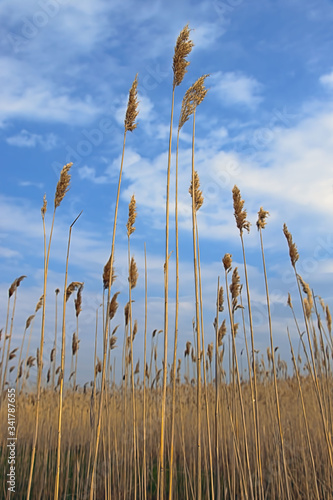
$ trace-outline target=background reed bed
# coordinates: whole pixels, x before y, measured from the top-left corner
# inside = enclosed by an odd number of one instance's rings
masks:
[[[168,339],[169,335],[169,217],[175,88],[181,85],[193,44],[187,24],[179,35],[174,49],[169,151],[166,165],[166,246],[164,263],[164,307],[160,314],[163,330],[148,331],[149,264],[145,245],[145,277],[139,277],[130,239],[135,230],[137,207],[134,193],[129,203],[127,227],[128,294],[120,323],[116,324],[119,291],[114,259],[117,251],[115,243],[127,131],[134,132],[139,114],[137,89],[140,82],[137,74],[129,91],[114,218],[112,227],[111,253],[101,274],[102,293],[96,310],[94,360],[91,367],[85,367],[90,376],[84,385],[77,384],[77,372],[84,341],[79,336],[79,317],[83,307],[84,282],[74,281],[68,284],[72,230],[80,215],[70,224],[62,299],[61,350],[57,349],[59,288],[55,290],[54,344],[47,364],[43,355],[45,341],[46,293],[51,243],[56,211],[69,189],[71,164],[63,166],[55,195],[49,242],[46,237],[46,197],[44,196],[41,212],[44,236],[44,287],[34,313],[28,317],[18,344],[13,343],[13,323],[23,275],[14,280],[8,291],[6,315],[1,333],[0,488],[7,496],[7,387],[16,386],[16,494],[18,498],[161,499],[330,499],[333,495],[333,431],[332,380],[333,341],[330,309],[298,272],[296,264],[301,256],[286,225],[283,228],[303,316],[296,316],[290,294],[286,299],[299,337],[297,358],[287,328],[284,336],[290,338],[291,362],[282,359],[275,344],[262,230],[265,228],[268,212],[260,208],[257,219],[267,305],[267,352],[259,358],[251,307],[251,285],[246,261],[244,230],[250,231],[250,221],[238,185],[231,190],[236,225],[240,235],[240,253],[243,256],[244,282],[229,253],[221,255],[220,276],[217,276],[216,310],[212,326],[213,342],[207,342],[204,319],[206,299],[202,288],[202,266],[200,256],[200,210],[204,206],[204,192],[200,189],[200,176],[196,168],[195,120],[201,120],[197,108],[202,103],[209,89],[204,87],[209,74],[201,76],[185,91],[178,120],[175,181],[176,294],[173,357],[168,364]],[[189,180],[189,207],[192,223],[194,298],[193,340],[187,342],[185,352],[178,352],[178,317],[183,312],[179,310],[178,139],[183,126],[191,118],[192,120],[191,176]],[[136,321],[135,290],[139,278],[145,280],[144,325]],[[40,347],[33,353],[30,349],[31,333],[38,310],[42,309]],[[67,310],[74,292],[75,331],[71,335],[70,349],[66,353]],[[243,334],[246,348],[246,367],[235,340]],[[66,373],[65,355],[71,359],[70,373]],[[26,383],[32,371],[37,384]],[[163,356],[158,348],[159,337],[163,343]],[[98,314],[102,306],[102,323]]]

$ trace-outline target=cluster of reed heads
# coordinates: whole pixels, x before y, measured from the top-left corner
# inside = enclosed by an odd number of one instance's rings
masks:
[[[91,380],[82,387],[76,384],[79,350],[79,319],[82,308],[83,282],[67,282],[72,231],[80,213],[69,228],[62,306],[61,340],[57,339],[59,287],[55,291],[55,337],[49,360],[44,357],[46,296],[50,251],[56,212],[69,189],[71,162],[63,167],[55,192],[51,229],[47,239],[45,224],[47,201],[45,195],[41,211],[44,235],[44,273],[43,292],[32,315],[27,319],[20,346],[12,348],[13,326],[18,289],[26,276],[17,277],[9,289],[5,328],[1,330],[1,424],[4,428],[1,443],[1,488],[6,492],[6,388],[15,384],[17,403],[17,492],[20,498],[119,498],[123,499],[206,498],[228,499],[305,498],[328,499],[333,497],[332,398],[332,321],[328,305],[314,293],[297,271],[298,251],[287,226],[283,227],[299,293],[302,315],[298,318],[289,295],[287,301],[294,319],[299,347],[295,356],[288,330],[293,374],[288,374],[288,364],[278,356],[274,341],[263,239],[263,233],[269,212],[260,207],[256,224],[259,233],[267,307],[267,359],[257,357],[244,238],[250,227],[240,190],[235,185],[232,192],[235,221],[240,237],[244,274],[244,284],[229,252],[223,255],[221,269],[224,277],[217,277],[214,340],[205,347],[198,213],[205,202],[198,173],[195,169],[195,126],[198,107],[206,97],[205,81],[209,75],[200,76],[184,93],[177,129],[175,176],[175,240],[176,282],[175,325],[169,326],[169,262],[171,255],[169,244],[171,164],[175,93],[186,75],[192,46],[189,27],[185,26],[177,40],[174,53],[171,114],[166,185],[166,203],[163,329],[154,329],[150,341],[150,355],[147,351],[148,269],[145,246],[145,318],[142,327],[133,318],[132,304],[138,279],[137,264],[131,252],[131,238],[135,230],[137,211],[135,196],[131,196],[126,227],[128,240],[128,299],[124,309],[124,336],[121,360],[121,381],[116,381],[115,368],[118,325],[113,324],[119,306],[115,266],[115,240],[127,131],[132,132],[137,128],[138,104],[138,75],[131,86],[124,124],[124,138],[115,207],[110,255],[103,269],[102,326],[98,321],[99,307],[96,311],[95,346]],[[179,287],[178,212],[178,162],[179,138],[183,125],[192,119],[192,149],[189,193],[191,200],[195,303],[194,301],[193,341],[187,340],[185,352],[178,358]],[[75,293],[76,330],[72,337],[70,374],[65,376],[66,312],[69,299]],[[35,317],[41,309],[40,345],[35,354],[30,352],[30,345]],[[245,376],[236,344],[236,335],[244,335],[247,372]],[[143,342],[144,360],[134,361],[137,342]],[[28,381],[32,369],[36,371],[36,385],[31,387]],[[170,333],[173,339],[173,359],[168,363]],[[163,357],[159,359],[158,339],[163,336]],[[97,355],[97,343],[102,345],[101,360]],[[228,351],[229,357],[226,370],[225,355]],[[321,319],[319,304],[326,320]]]

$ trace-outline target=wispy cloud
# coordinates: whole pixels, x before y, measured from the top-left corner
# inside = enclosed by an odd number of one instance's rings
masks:
[[[333,89],[333,71],[329,73],[322,75],[319,80],[322,85],[330,89]]]
[[[47,151],[54,149],[58,144],[59,140],[57,136],[52,133],[44,135],[32,133],[24,129],[19,132],[21,133],[12,136],[7,138],[6,141],[9,145],[20,147],[24,147],[33,148],[37,146],[41,147]]]
[[[220,71],[211,76],[213,83],[212,90],[225,106],[236,105],[244,105],[254,109],[263,99],[262,95],[263,85],[257,81],[254,77],[246,75],[240,72],[228,72],[224,73]]]

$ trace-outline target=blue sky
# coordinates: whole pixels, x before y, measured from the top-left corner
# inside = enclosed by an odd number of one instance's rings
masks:
[[[210,89],[196,116],[196,164],[205,201],[198,215],[201,251],[207,345],[212,339],[217,276],[222,274],[221,258],[229,252],[243,277],[240,241],[233,215],[231,189],[236,183],[241,191],[252,227],[249,235],[245,235],[256,330],[256,343],[262,354],[269,343],[259,241],[255,224],[260,206],[271,213],[264,235],[274,320],[275,339],[284,358],[290,356],[285,337],[288,324],[296,344],[298,337],[285,304],[289,290],[296,306],[297,297],[282,226],[286,222],[300,251],[299,273],[328,304],[332,304],[333,243],[332,222],[333,180],[333,83],[332,36],[333,2],[326,0],[230,0],[166,2],[43,0],[3,0],[0,45],[0,152],[2,160],[0,199],[0,316],[5,323],[8,287],[21,273],[28,276],[19,289],[13,344],[18,343],[27,317],[32,314],[42,291],[43,266],[41,209],[44,192],[49,202],[47,222],[49,228],[55,187],[63,164],[73,160],[71,189],[58,210],[51,253],[47,308],[49,333],[45,344],[46,360],[53,343],[54,288],[63,288],[68,227],[80,211],[84,211],[73,232],[68,280],[84,282],[79,366],[81,382],[90,378],[93,346],[95,311],[101,301],[102,270],[109,255],[115,199],[123,136],[123,122],[130,85],[138,72],[140,109],[137,129],[127,139],[115,257],[118,279],[115,285],[121,305],[115,323],[122,323],[123,306],[127,301],[127,246],[126,225],[129,199],[134,192],[137,200],[137,229],[130,242],[141,274],[135,294],[134,315],[140,323],[135,356],[142,358],[144,269],[144,241],[147,246],[148,267],[149,321],[148,332],[163,327],[163,278],[166,174],[174,44],[180,31],[188,22],[195,46],[189,58],[190,66],[181,86],[176,89],[175,122],[176,131],[182,97],[189,86],[202,74],[210,73],[206,86]],[[192,340],[193,274],[189,186],[191,154],[191,124],[186,124],[181,132],[179,166],[181,287],[180,356],[187,340]],[[173,333],[175,253],[170,259],[170,339]],[[72,303],[68,307],[68,346],[75,327]],[[172,187],[170,250],[174,250],[173,191]],[[32,343],[36,348],[39,336],[37,320]],[[122,326],[119,335],[117,357],[121,352]],[[240,350],[245,342],[239,333],[238,344]]]

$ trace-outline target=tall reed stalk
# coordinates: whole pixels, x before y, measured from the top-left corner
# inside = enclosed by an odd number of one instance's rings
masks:
[[[128,266],[129,298],[129,327],[131,370],[132,407],[133,421],[133,445],[134,467],[134,500],[137,498],[137,480],[138,478],[137,461],[136,418],[135,386],[134,378],[133,359],[134,355],[133,350],[133,339],[134,335],[133,330],[132,307],[132,289],[136,286],[138,277],[137,267],[134,258],[131,258],[130,245],[130,237],[134,232],[136,228],[134,226],[137,214],[136,209],[136,202],[135,197],[133,194],[129,206],[129,213],[127,225],[128,247]]]
[[[299,256],[296,245],[293,241],[292,236],[287,227],[284,223],[283,231],[288,243],[290,259],[295,274],[303,313],[307,336],[311,359],[312,367],[310,370],[312,377],[320,411],[326,443],[327,444],[328,456],[331,468],[333,468],[333,455],[331,434],[328,429],[327,420],[326,421],[324,406],[319,385],[316,366],[315,357],[313,351],[307,314],[302,296],[300,281],[302,282],[302,285],[309,298],[311,296],[311,292],[309,288],[309,285],[305,284],[297,272],[296,267],[296,263],[299,258]],[[310,362],[308,367],[311,368]]]
[[[164,494],[165,482],[164,478],[165,474],[165,468],[164,463],[165,459],[164,454],[166,407],[167,368],[168,332],[168,301],[169,279],[169,205],[170,179],[171,161],[172,139],[175,88],[181,84],[185,75],[189,63],[186,59],[192,50],[193,44],[189,38],[190,30],[187,24],[178,36],[174,52],[173,63],[173,78],[170,125],[167,173],[166,200],[166,227],[164,277],[164,347],[163,370],[162,405],[161,414],[161,426],[160,449],[160,473],[159,496],[161,500],[164,498]]]
[[[98,417],[93,467],[91,477],[90,493],[89,498],[93,500],[95,478],[101,427],[103,400],[105,378],[107,349],[108,343],[108,335],[109,323],[108,319],[111,294],[111,285],[113,273],[116,228],[117,222],[121,183],[125,149],[127,131],[134,131],[137,126],[135,122],[138,114],[137,88],[138,82],[136,75],[130,90],[124,125],[124,133],[121,163],[119,175],[114,219],[109,269],[108,292],[106,312],[106,318],[104,326],[103,339],[103,354],[102,375],[101,390]]]
[[[288,475],[284,443],[281,420],[280,404],[277,383],[277,379],[275,357],[275,352],[272,327],[270,303],[268,283],[265,259],[264,250],[262,231],[265,227],[266,223],[266,218],[270,214],[261,207],[258,213],[257,227],[259,232],[264,274],[267,307],[270,338],[271,357],[273,368],[275,399],[276,414],[278,426],[281,453],[282,457],[285,486],[286,490],[286,498],[290,500],[290,492]]]
[[[192,199],[192,228],[193,250],[194,277],[195,285],[195,303],[196,319],[195,326],[196,332],[197,354],[196,352],[197,360],[197,489],[196,496],[197,500],[201,500],[202,491],[201,450],[201,347],[200,324],[199,299],[198,267],[197,258],[196,227],[196,215],[197,211],[201,206],[203,202],[202,192],[199,190],[198,181],[194,167],[195,163],[194,157],[195,145],[195,126],[196,108],[203,100],[207,92],[204,86],[205,78],[209,75],[204,75],[197,80],[188,90],[185,95],[187,111],[185,115],[193,115],[192,140],[192,161],[190,194]]]
[[[58,385],[60,386],[59,393],[58,425],[57,440],[57,450],[56,473],[54,496],[54,500],[58,500],[59,494],[60,467],[61,449],[62,423],[63,399],[64,374],[65,370],[65,352],[66,330],[66,305],[70,295],[77,288],[82,286],[82,283],[78,282],[72,282],[67,288],[68,268],[70,247],[72,228],[82,213],[82,211],[70,225],[68,240],[66,262],[65,277],[64,288],[63,305],[62,328],[61,360],[60,368],[60,372],[58,380]]]
[[[10,287],[9,291],[8,306],[9,304],[9,300],[13,292],[14,294],[14,301],[12,311],[10,327],[10,331],[8,337],[8,343],[7,350],[6,361],[3,373],[2,387],[1,392],[3,392],[6,383],[8,363],[10,355],[11,340],[12,338],[14,320],[16,305],[17,294],[17,290],[21,282],[27,276],[21,276],[15,280],[11,287]],[[7,314],[5,334],[3,350],[3,355],[5,350],[5,342],[7,337],[6,333],[7,329],[8,313],[9,309],[7,309]],[[3,364],[3,359],[2,362]]]
[[[255,358],[254,335],[252,316],[249,284],[247,270],[243,233],[244,229],[250,232],[250,223],[246,220],[247,214],[246,210],[244,208],[244,200],[242,200],[239,188],[235,185],[232,191],[233,197],[234,214],[238,230],[239,229],[242,248],[244,267],[245,278],[247,297],[249,322],[251,338],[252,373],[253,381],[253,389],[254,391],[252,400],[254,429],[256,448],[257,474],[259,499],[263,498],[263,484],[261,460],[261,453],[260,432],[258,402],[257,379]]]
[[[37,367],[38,372],[37,377],[37,389],[36,412],[35,427],[31,457],[29,478],[27,492],[27,500],[30,499],[33,473],[37,441],[38,432],[40,399],[42,371],[43,366],[42,362],[43,358],[45,323],[46,293],[49,260],[52,237],[56,210],[60,205],[66,194],[69,189],[70,181],[71,177],[69,172],[73,163],[68,163],[61,169],[60,178],[57,184],[54,202],[54,207],[48,245],[47,252],[46,251],[46,241],[45,218],[47,207],[46,197],[44,194],[43,204],[41,211],[43,224],[44,246],[44,272],[43,293],[42,316],[41,335],[39,353],[40,363]]]

